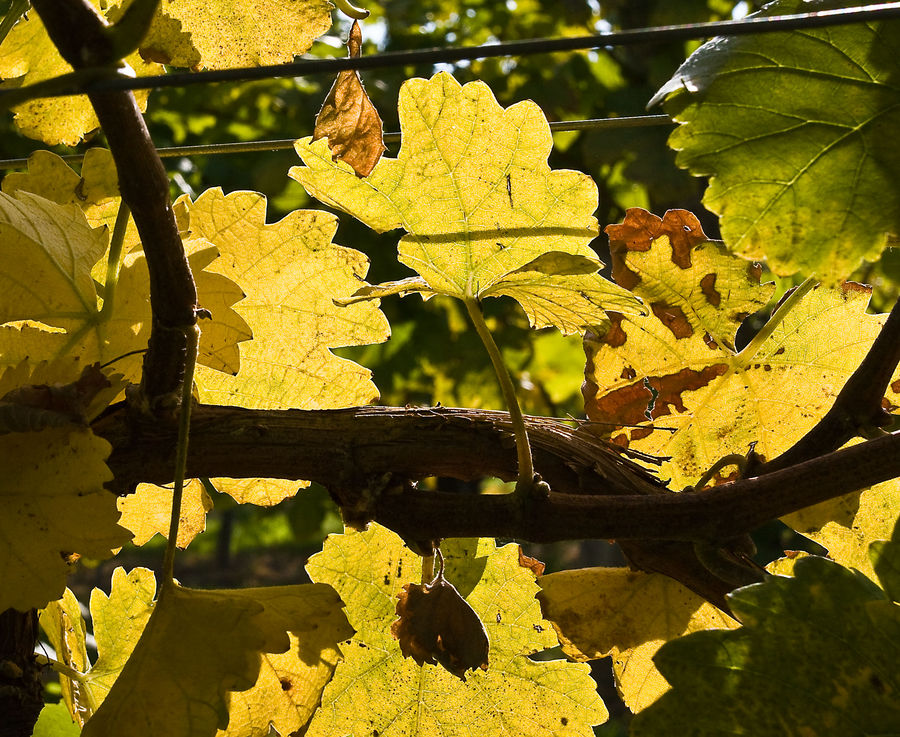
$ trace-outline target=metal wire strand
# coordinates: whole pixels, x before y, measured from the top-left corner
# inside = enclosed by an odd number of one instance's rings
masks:
[[[219,82],[231,82],[332,73],[348,69],[377,69],[422,64],[431,64],[505,56],[517,56],[564,51],[594,49],[628,45],[702,39],[714,36],[728,36],[824,27],[900,17],[900,2],[887,2],[852,8],[843,8],[807,13],[679,25],[662,26],[601,33],[587,36],[560,38],[544,38],[457,48],[437,48],[413,51],[388,52],[366,56],[323,59],[303,59],[287,64],[197,72],[183,72],[137,78],[121,76],[98,80],[80,85],[62,85],[45,93],[41,97],[54,97],[104,91],[147,89]],[[4,94],[21,93],[21,89],[0,94],[0,105]]]
[[[296,139],[280,139],[165,147],[157,149],[159,156],[165,158],[186,157],[204,155],[216,155],[285,150],[292,149]],[[552,132],[645,127],[674,124],[667,115],[645,115],[609,118],[553,122],[549,124]],[[19,169],[28,165],[28,158],[12,158],[0,161],[0,169]],[[385,143],[398,143],[401,139],[401,132],[390,132],[383,136]],[[84,158],[83,154],[62,155],[62,159],[68,162],[79,162]]]

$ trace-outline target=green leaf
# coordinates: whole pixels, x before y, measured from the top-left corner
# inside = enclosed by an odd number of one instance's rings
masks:
[[[802,737],[807,735],[853,737],[894,734],[900,729],[900,606],[889,601],[884,592],[866,578],[824,558],[810,557],[797,561],[793,578],[773,576],[763,583],[740,589],[729,596],[729,603],[743,624],[738,630],[698,632],[662,646],[654,661],[673,688],[633,720],[631,734],[642,737],[672,734],[673,725],[678,725],[678,735],[701,737],[728,734],[751,734],[755,737]]]
[[[886,233],[900,231],[900,198],[896,184],[900,158],[895,132],[900,128],[900,93],[897,82],[900,65],[900,22],[891,20],[713,39],[695,52],[650,102],[666,99],[665,110],[682,125],[671,135],[670,146],[678,151],[677,163],[698,176],[712,177],[703,204],[721,216],[721,234],[731,250],[751,258],[766,258],[776,274],[791,274],[798,271],[832,281],[845,277],[864,259],[875,260],[886,245]],[[767,5],[762,15],[808,12],[848,4],[841,2],[780,0]]]
[[[308,731],[309,737],[335,737],[349,734],[388,737],[460,737],[473,735],[593,735],[590,725],[602,722],[607,715],[586,665],[557,660],[534,662],[528,656],[558,644],[550,624],[541,618],[534,573],[520,562],[520,549],[514,544],[497,549],[492,539],[445,541],[446,576],[480,617],[490,641],[489,668],[467,673],[465,683],[439,665],[419,665],[411,658],[403,658],[399,643],[391,636],[391,625],[396,619],[397,596],[405,583],[422,581],[422,559],[405,547],[398,536],[373,522],[365,532],[328,537],[323,552],[311,557],[307,568],[312,579],[333,584],[346,604],[348,619],[358,632],[344,649],[346,659],[339,665]]]
[[[891,598],[896,602],[900,602],[900,518],[895,524],[891,541],[877,540],[871,544],[869,550],[872,563],[880,583]]]
[[[32,737],[77,737],[82,732],[70,715],[64,703],[60,702],[56,704],[48,704],[44,706],[35,725]]]
[[[556,326],[567,334],[605,321],[604,307],[631,312],[640,311],[639,301],[596,273],[602,266],[589,244],[596,235],[597,188],[588,176],[572,170],[551,170],[546,162],[553,143],[546,117],[535,104],[527,101],[502,109],[485,83],[475,82],[462,86],[447,73],[436,74],[431,80],[409,79],[401,89],[399,107],[403,144],[397,159],[382,158],[368,177],[358,178],[347,164],[333,160],[326,140],[299,139],[294,146],[307,166],[292,168],[290,174],[318,199],[352,214],[379,233],[401,227],[409,233],[399,243],[400,261],[423,276],[427,288],[410,281],[409,287],[425,294],[443,294],[460,298],[508,295],[520,301],[534,327]],[[394,283],[374,294],[379,295],[399,291]]]

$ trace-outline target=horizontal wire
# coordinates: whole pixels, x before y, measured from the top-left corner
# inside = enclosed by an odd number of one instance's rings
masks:
[[[254,141],[165,147],[156,150],[161,158],[184,157],[199,155],[210,155],[231,154],[292,149],[296,139],[261,140]],[[628,116],[612,118],[565,121],[548,123],[552,132],[561,132],[644,127],[674,124],[668,115],[646,115],[642,116]],[[0,160],[0,169],[17,169],[25,167],[29,158],[15,158]],[[390,132],[383,135],[384,143],[396,143],[401,141],[401,132]],[[82,161],[84,153],[60,156],[64,161],[71,162]]]
[[[514,56],[680,40],[694,40],[717,36],[728,36],[825,27],[879,19],[900,17],[900,2],[887,2],[852,8],[844,8],[807,13],[679,25],[671,25],[601,33],[588,36],[534,39],[467,47],[388,52],[366,56],[322,59],[302,59],[291,63],[244,68],[175,73],[137,78],[118,75],[81,85],[62,86],[45,92],[41,97],[56,97],[104,91],[148,89],[218,82],[231,82],[338,72],[344,70],[377,69],[426,63],[430,64],[504,56]],[[0,105],[5,94],[21,93],[22,88],[0,94]]]

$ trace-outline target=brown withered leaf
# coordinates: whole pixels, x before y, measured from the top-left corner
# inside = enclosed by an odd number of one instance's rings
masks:
[[[400,618],[391,625],[391,632],[398,641],[404,657],[412,657],[419,665],[439,663],[450,672],[465,681],[465,670],[480,668],[487,671],[489,644],[485,628],[475,612],[452,585],[440,574],[429,584],[407,584],[399,594],[396,612]]]
[[[120,376],[115,376],[112,380],[103,373],[97,363],[84,367],[79,378],[71,383],[54,382],[55,375],[64,370],[64,365],[42,363],[32,368],[26,361],[4,373],[0,382],[2,389],[10,382],[15,387],[0,395],[0,433],[38,431],[48,427],[56,427],[72,424],[87,425],[90,420],[99,413],[122,388]],[[31,375],[19,382],[16,377],[30,371]]]
[[[382,122],[373,104],[366,93],[358,73],[354,70],[347,70],[339,73],[317,116],[314,132],[314,140],[326,137],[333,157],[349,164],[360,178],[369,175],[385,150]],[[360,56],[362,37],[358,23],[354,22],[347,42],[349,55],[352,59]]]

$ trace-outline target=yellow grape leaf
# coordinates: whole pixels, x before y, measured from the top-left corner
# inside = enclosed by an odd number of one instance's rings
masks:
[[[170,0],[160,5],[161,18],[157,19],[141,46],[142,55],[171,65],[210,69],[280,64],[293,61],[294,56],[305,53],[316,39],[331,27],[331,3],[326,0],[300,0],[286,3],[279,0],[261,0],[251,3],[199,0]]]
[[[382,737],[489,735],[592,735],[591,725],[604,721],[607,714],[585,665],[560,660],[535,662],[527,657],[558,644],[550,624],[542,619],[535,595],[537,589],[533,572],[519,563],[519,547],[511,544],[497,550],[493,540],[456,540],[443,543],[447,576],[482,620],[490,641],[489,669],[467,673],[465,682],[438,665],[417,665],[412,658],[404,658],[389,629],[396,616],[397,595],[405,584],[422,580],[422,559],[405,547],[399,537],[379,525],[371,524],[366,532],[329,536],[322,552],[310,558],[307,568],[312,579],[332,583],[346,603],[348,618],[358,632],[344,649],[345,660],[339,664],[306,734],[310,737],[378,734]]]
[[[358,305],[348,309],[335,307],[332,296],[349,294],[361,283],[369,264],[364,254],[331,243],[338,222],[333,215],[316,211],[295,211],[276,224],[265,223],[266,197],[249,191],[224,195],[220,188],[206,191],[195,203],[182,199],[189,211],[191,237],[206,239],[217,246],[220,256],[211,269],[239,283],[247,295],[235,308],[253,329],[253,340],[241,347],[241,369],[236,378],[200,369],[197,379],[202,401],[255,408],[333,408],[369,403],[378,396],[367,369],[335,356],[329,348],[380,342],[387,338],[389,330],[384,316],[372,305]]]
[[[331,587],[320,585],[287,586],[258,589],[203,591],[174,587],[153,605],[151,577],[144,574],[134,577],[120,576],[121,600],[97,601],[103,614],[100,619],[110,630],[98,632],[98,670],[108,680],[94,679],[100,686],[115,680],[104,699],[98,688],[94,700],[103,702],[85,726],[84,736],[111,734],[125,723],[134,737],[164,734],[174,737],[211,734],[228,726],[229,691],[249,691],[258,680],[262,653],[285,653],[292,644],[287,632],[297,633],[301,655],[326,651],[324,658],[332,658],[337,638],[345,638],[352,633],[341,610],[341,603]],[[278,701],[284,689],[280,683],[275,694],[256,693],[260,714]],[[128,614],[147,615],[146,625],[141,633]],[[295,683],[298,690],[307,684],[319,689],[322,685],[311,679]],[[304,704],[315,697],[307,695]]]
[[[44,150],[35,151],[28,158],[27,172],[10,172],[2,179],[2,191],[12,196],[19,191],[29,192],[62,205],[75,205],[83,211],[88,222],[93,227],[106,226],[112,234],[121,200],[118,185],[118,175],[111,153],[108,149],[93,147],[86,151],[82,162],[80,175],[59,156]],[[123,245],[123,253],[130,251],[141,242],[133,219],[129,218]],[[91,273],[95,281],[102,284],[107,277],[108,250],[106,255],[95,263]]]
[[[153,572],[145,568],[136,568],[127,573],[120,567],[113,571],[109,596],[96,588],[91,593],[90,606],[98,658],[81,683],[80,707],[88,720],[105,699],[131,654],[150,618],[156,591],[156,582]]]
[[[502,109],[485,83],[474,82],[461,86],[451,75],[441,72],[429,80],[411,79],[401,87],[399,107],[403,144],[397,159],[382,158],[367,177],[360,179],[346,163],[333,160],[326,140],[300,139],[294,147],[307,166],[291,168],[290,175],[321,201],[346,211],[380,233],[401,227],[408,232],[399,243],[399,260],[420,274],[425,282],[408,282],[406,291],[476,298],[505,295],[520,301],[534,327],[555,326],[567,334],[605,321],[604,308],[640,312],[639,300],[597,274],[602,265],[588,244],[598,233],[593,213],[597,204],[597,187],[587,175],[569,170],[551,171],[546,160],[553,144],[549,126],[541,110],[530,100]]]
[[[49,360],[72,355],[86,363],[105,362],[146,347],[150,330],[149,277],[143,253],[136,247],[124,257],[110,309],[102,312],[93,274],[109,239],[105,227],[92,228],[81,211],[70,204],[64,206],[20,189],[12,196],[0,192],[0,231],[6,235],[0,242],[0,322],[35,320],[51,329],[43,330],[35,325],[0,325],[0,364],[15,365],[26,357]],[[222,371],[237,371],[240,363],[237,342],[250,338],[250,331],[243,319],[230,307],[243,296],[242,289],[225,277],[203,270],[217,255],[214,247],[199,239],[186,244],[202,305],[211,311],[214,319],[202,321],[199,361]],[[116,362],[115,368],[127,381],[139,378],[142,358],[136,354]]]
[[[72,68],[62,59],[48,35],[37,13],[29,13],[20,19],[0,45],[0,79],[9,80],[5,86],[29,85],[71,72]],[[100,124],[86,95],[34,99],[13,107],[16,125],[27,136],[38,139],[49,145],[76,145]],[[159,74],[164,71],[161,65],[144,61],[138,53],[133,53],[125,60],[137,77]],[[149,90],[137,90],[135,95],[141,110],[145,110]]]
[[[790,309],[781,311],[770,335],[737,353],[733,340],[741,319],[768,301],[772,288],[759,285],[759,268],[725,251],[718,243],[707,241],[694,217],[683,211],[670,212],[663,221],[642,210],[631,209],[624,224],[608,227],[614,253],[614,275],[650,305],[651,316],[615,316],[610,329],[586,336],[585,406],[590,419],[606,426],[641,425],[613,431],[613,441],[653,455],[672,457],[661,469],[677,489],[693,483],[717,460],[728,453],[746,453],[754,442],[756,451],[768,459],[780,454],[807,432],[830,407],[840,388],[865,355],[883,323],[883,317],[865,314],[869,289],[851,282],[837,289],[815,287]]]
[[[112,551],[130,540],[130,533],[118,525],[119,514],[116,508],[116,497],[102,486],[113,477],[105,463],[111,449],[108,442],[95,436],[86,428],[72,426],[49,428],[41,431],[0,435],[0,458],[15,459],[15,463],[6,463],[0,479],[0,505],[4,509],[0,522],[0,610],[11,608],[26,611],[32,608],[40,608],[62,596],[73,554],[100,559],[111,557]]]
[[[13,197],[0,192],[0,290],[0,322],[35,320],[61,328],[75,320],[88,321],[97,311],[97,296],[90,270],[106,250],[108,235],[104,229],[92,229],[79,209],[61,206],[31,193],[19,192]]]
[[[858,494],[858,508],[848,523],[830,520],[813,529],[794,528],[827,549],[828,556],[844,567],[857,569],[874,581],[878,582],[869,554],[869,546],[873,540],[890,540],[900,507],[900,480],[894,479],[866,489]],[[789,517],[785,522],[792,523]]]
[[[141,547],[157,533],[168,538],[173,489],[146,483],[137,486],[134,493],[119,498],[118,507],[122,514],[120,524],[134,534],[133,543]],[[184,487],[179,520],[178,534],[176,544],[178,548],[185,549],[198,534],[206,529],[206,515],[213,507],[213,502],[199,480],[194,479],[187,482]]]
[[[28,159],[27,171],[9,173],[2,179],[2,191],[12,197],[19,191],[32,193],[61,205],[76,205],[83,211],[89,224],[93,227],[107,225],[111,231],[114,224],[119,202],[118,178],[112,155],[108,149],[93,147],[85,152],[80,175],[59,156],[49,151],[39,150],[31,154]],[[132,231],[136,234],[132,221]]]
[[[241,370],[235,377],[197,367],[196,379],[202,401],[256,408],[335,408],[369,403],[379,396],[367,369],[334,355],[329,348],[379,342],[387,338],[390,330],[382,313],[374,305],[357,305],[347,309],[335,306],[333,296],[351,293],[364,279],[369,260],[359,252],[331,243],[337,224],[335,216],[319,211],[295,211],[276,224],[265,223],[266,199],[260,194],[242,191],[226,195],[218,188],[206,192],[194,203],[183,197],[177,205],[188,210],[191,236],[215,243],[221,256],[210,268],[241,284],[246,296],[234,309],[252,326],[254,339],[240,347]],[[232,495],[238,501],[270,506],[293,494],[303,485],[295,481],[214,479],[217,488]]]
[[[636,713],[653,702],[670,687],[657,670],[652,659],[657,650],[667,641],[691,632],[708,629],[730,629],[739,625],[736,621],[674,580],[660,574],[633,571],[625,568],[589,568],[549,574],[538,579],[542,590],[538,595],[544,615],[552,622],[566,655],[579,662],[611,655],[618,689],[626,705]]]
[[[79,603],[71,591],[66,589],[61,599],[49,603],[40,613],[39,619],[41,627],[56,654],[56,659],[78,673],[86,673],[90,666],[86,646],[86,630]],[[81,707],[82,698],[81,685],[61,674],[60,683],[63,700],[72,718],[82,727],[84,722],[84,713]]]

